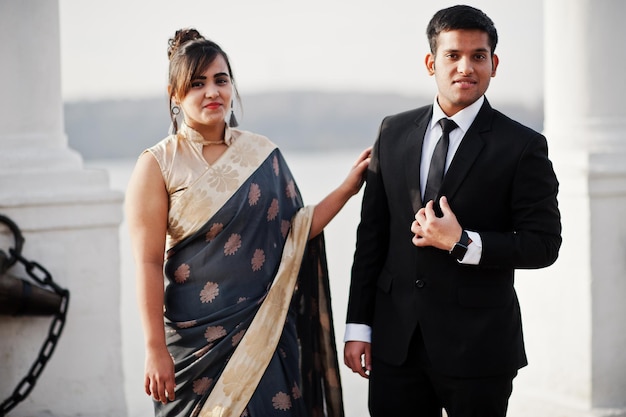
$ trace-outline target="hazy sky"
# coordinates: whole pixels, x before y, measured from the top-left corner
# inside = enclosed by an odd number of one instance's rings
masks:
[[[216,41],[229,55],[240,94],[285,90],[373,91],[407,94],[435,93],[434,80],[425,72],[424,59],[428,49],[424,28],[436,10],[459,2],[412,0],[241,0],[225,1],[203,0],[111,0],[104,1],[60,0],[62,92],[64,100],[143,97],[164,94],[167,78],[167,41],[179,27],[195,27],[206,37]],[[500,57],[500,66],[487,94],[492,101],[520,101],[533,104],[540,100],[543,83],[543,51],[542,0],[528,0],[524,2],[506,2],[499,0],[475,0],[467,3],[485,11],[495,22],[500,38],[496,52]]]

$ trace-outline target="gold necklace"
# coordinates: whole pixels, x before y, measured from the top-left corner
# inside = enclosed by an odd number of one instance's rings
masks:
[[[225,142],[225,140],[223,138],[222,140],[216,141],[211,141],[207,140],[197,141],[203,145],[215,145],[224,144]]]

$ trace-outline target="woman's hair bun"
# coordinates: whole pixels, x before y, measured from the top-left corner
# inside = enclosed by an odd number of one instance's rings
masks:
[[[205,39],[197,30],[192,28],[182,29],[176,31],[174,37],[169,39],[168,44],[168,59],[170,59],[179,48],[184,44],[190,41],[201,39]]]

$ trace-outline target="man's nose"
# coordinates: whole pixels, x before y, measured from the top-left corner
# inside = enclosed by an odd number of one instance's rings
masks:
[[[458,62],[457,71],[462,74],[465,75],[469,74],[473,72],[473,66],[470,58],[461,58]]]

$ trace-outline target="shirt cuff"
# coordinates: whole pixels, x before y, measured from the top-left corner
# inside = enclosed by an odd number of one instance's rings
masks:
[[[478,265],[480,261],[482,254],[482,241],[479,233],[471,231],[467,231],[468,236],[472,240],[463,259],[459,262],[463,264],[474,265]]]
[[[346,325],[344,337],[344,342],[353,341],[359,341],[364,342],[371,343],[371,327],[367,325],[363,324],[351,323],[347,323]]]

